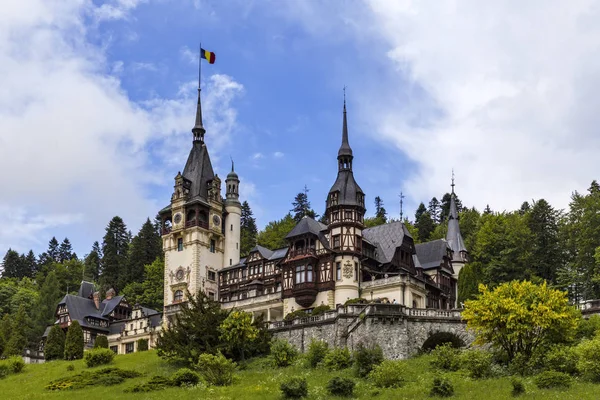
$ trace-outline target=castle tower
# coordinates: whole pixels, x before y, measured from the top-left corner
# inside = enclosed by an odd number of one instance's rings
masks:
[[[241,211],[241,205],[239,199],[239,180],[238,176],[234,170],[234,165],[232,160],[232,168],[226,179],[225,222],[224,226],[225,232],[225,237],[224,260],[226,266],[230,266],[239,263],[240,257]]]
[[[452,186],[449,215],[448,218],[448,227],[446,239],[453,253],[452,264],[454,270],[454,274],[453,276],[458,283],[458,278],[460,271],[468,261],[468,252],[466,248],[460,231],[458,210],[456,204],[456,196],[454,192],[454,175],[453,173],[451,188]]]
[[[326,203],[326,218],[328,222],[329,240],[330,247],[336,252],[334,263],[335,291],[335,304],[344,303],[347,299],[358,297],[358,293],[360,274],[360,261],[362,249],[362,234],[365,210],[364,199],[364,193],[354,179],[352,167],[353,159],[353,153],[348,140],[348,130],[347,123],[346,102],[344,96],[342,142],[338,154],[338,172],[336,181],[330,189]]]
[[[214,174],[207,147],[204,140],[205,130],[203,126],[200,91],[199,87],[195,124],[192,130],[193,136],[192,146],[183,173],[179,172],[175,178],[175,185],[170,205],[161,210],[163,249],[165,257],[164,302],[165,319],[179,310],[179,303],[186,301],[188,292],[194,294],[202,291],[210,297],[217,297],[217,271],[224,266],[225,236],[223,232],[223,200],[221,196],[221,179]],[[239,216],[237,230],[239,236]]]

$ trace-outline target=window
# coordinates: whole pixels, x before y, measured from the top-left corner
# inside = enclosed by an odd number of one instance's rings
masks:
[[[83,330],[84,339],[84,343],[90,343],[91,341],[91,335],[89,331],[85,330]]]
[[[215,281],[216,279],[216,272],[214,271],[208,271],[208,279],[212,281]]]
[[[239,243],[236,242],[236,249],[239,249]]]
[[[177,290],[174,294],[174,302],[181,302],[183,299],[183,291],[181,290]]]
[[[231,224],[230,227],[230,231],[233,231],[233,224]]]
[[[356,280],[360,279],[358,278],[359,270],[358,264],[359,263],[355,262],[355,278]]]
[[[344,216],[345,220],[351,220],[352,218],[352,211],[345,211],[345,215]]]
[[[118,352],[118,346],[110,346],[110,350],[114,352],[116,355]]]
[[[303,283],[304,283],[305,279],[305,275],[304,274],[305,270],[305,266],[303,265],[296,267],[296,284]]]
[[[337,262],[336,265],[336,280],[341,280],[341,262]]]
[[[230,257],[229,262],[230,267],[232,264],[232,260]]]
[[[183,251],[183,238],[178,238],[177,244],[178,250],[179,251]]]
[[[340,246],[340,235],[337,235],[333,236],[333,248],[339,248]]]
[[[312,265],[308,265],[307,267],[306,278],[306,282],[313,282],[313,269]]]
[[[134,329],[134,324],[130,324],[130,330],[133,331]]]
[[[242,279],[246,279],[247,275],[247,269],[242,269]]]
[[[211,239],[210,242],[210,251],[211,253],[215,253],[215,251],[216,243],[214,239]]]
[[[133,353],[134,351],[134,342],[130,342],[125,344],[125,352],[126,354]]]
[[[211,292],[208,292],[208,296],[210,300],[215,300],[215,293]]]

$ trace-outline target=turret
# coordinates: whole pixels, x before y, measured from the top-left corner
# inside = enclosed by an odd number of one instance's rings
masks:
[[[225,209],[226,213],[225,220],[225,237],[224,260],[225,266],[238,264],[240,258],[240,251],[241,219],[241,205],[239,201],[239,179],[237,174],[234,169],[234,164],[232,159],[232,166],[231,171],[227,176],[226,181],[226,192]]]

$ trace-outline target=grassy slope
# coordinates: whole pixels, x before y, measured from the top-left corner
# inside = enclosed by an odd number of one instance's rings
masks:
[[[80,372],[87,369],[81,360],[74,362],[75,371],[69,372],[65,369],[70,362],[58,361],[40,365],[28,365],[22,374],[12,375],[0,381],[0,399],[75,399],[79,400],[110,399],[163,399],[167,398],[188,399],[280,399],[279,384],[285,377],[297,375],[305,376],[309,383],[309,399],[323,399],[330,398],[324,388],[331,377],[338,375],[351,377],[353,372],[349,370],[338,373],[334,373],[319,369],[313,371],[297,366],[282,369],[260,368],[265,363],[255,362],[247,369],[238,373],[238,382],[231,387],[219,388],[174,388],[148,393],[123,393],[124,389],[146,380],[154,374],[169,375],[174,371],[172,367],[160,360],[153,351],[117,356],[114,365],[121,368],[136,370],[145,374],[142,378],[130,379],[119,385],[107,387],[92,387],[87,389],[55,392],[49,392],[43,388],[52,380]],[[366,399],[429,399],[428,394],[433,375],[428,366],[429,358],[425,356],[407,361],[415,373],[411,382],[401,389],[375,389],[363,380],[356,379],[355,398]],[[510,378],[503,378],[473,381],[458,372],[448,374],[455,387],[455,399],[512,399]],[[530,380],[525,380],[527,393],[519,399],[599,399],[600,385],[579,382],[568,391],[546,390],[538,390]]]

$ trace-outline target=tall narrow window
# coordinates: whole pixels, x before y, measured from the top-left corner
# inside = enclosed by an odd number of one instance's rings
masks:
[[[174,294],[174,302],[181,302],[183,299],[183,291],[181,290],[177,290]]]
[[[183,251],[183,238],[178,238],[177,244],[178,250],[179,251]]]
[[[303,265],[301,266],[297,266],[296,269],[296,284],[303,283],[304,283],[305,279],[305,266]]]
[[[341,272],[341,262],[337,262],[336,265],[336,280],[341,280],[342,275]]]
[[[333,236],[333,248],[336,249],[340,247],[340,235],[337,235]]]
[[[313,269],[312,265],[309,264],[307,267],[306,276],[306,282],[313,282]]]
[[[355,262],[355,278],[356,280],[360,279],[358,278],[359,270],[358,264],[359,263]]]
[[[215,253],[215,251],[216,243],[214,239],[211,239],[210,242],[210,252]]]
[[[230,231],[233,231],[233,224],[231,224],[230,227]]]

